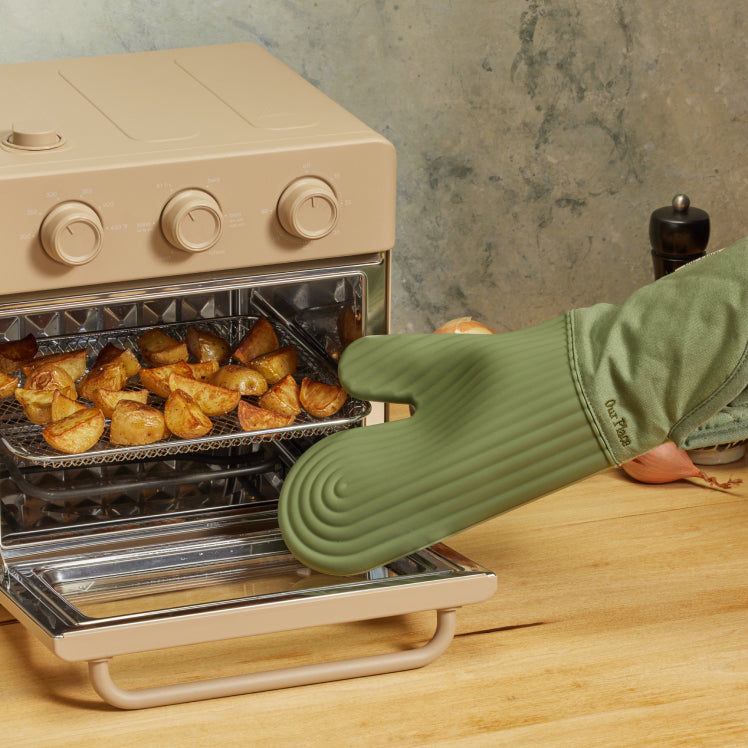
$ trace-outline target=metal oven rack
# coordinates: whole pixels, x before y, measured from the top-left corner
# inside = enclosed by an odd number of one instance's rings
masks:
[[[371,409],[367,402],[349,397],[341,410],[331,418],[319,419],[302,412],[291,426],[247,432],[242,430],[234,412],[213,419],[214,425],[208,436],[189,440],[173,437],[158,443],[133,447],[118,447],[108,442],[106,429],[99,443],[85,454],[63,455],[49,447],[41,436],[42,427],[30,423],[13,397],[0,402],[0,442],[9,458],[23,463],[51,467],[73,467],[139,459],[148,459],[248,444],[270,439],[275,440],[327,434],[350,426],[366,417]],[[106,343],[110,342],[137,352],[137,340],[149,327],[136,327],[81,335],[44,338],[41,342],[42,353],[56,353],[87,349],[90,364]],[[297,376],[337,383],[335,369],[298,334],[288,327],[274,324],[280,345],[295,345],[298,357]],[[256,320],[254,316],[236,316],[211,320],[201,320],[196,324],[222,337],[235,347]],[[189,323],[173,323],[157,325],[166,333],[178,339],[184,339]],[[148,401],[156,405],[161,399],[152,394]],[[128,386],[137,387],[136,380]]]

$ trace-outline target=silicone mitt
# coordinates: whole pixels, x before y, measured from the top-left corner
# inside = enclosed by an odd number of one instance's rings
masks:
[[[416,410],[411,418],[336,433],[314,444],[290,471],[279,500],[279,523],[286,545],[302,563],[329,574],[348,575],[379,567],[512,508],[639,455],[670,439],[680,447],[691,432],[738,396],[748,386],[748,238],[636,291],[621,305],[602,304],[576,310],[527,330],[495,335],[410,334],[363,337],[349,346],[340,359],[339,378],[348,392],[362,399],[412,404]]]

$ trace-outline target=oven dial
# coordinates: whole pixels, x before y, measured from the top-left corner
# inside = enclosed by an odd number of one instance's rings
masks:
[[[325,181],[315,177],[303,177],[293,182],[282,194],[278,203],[277,212],[280,223],[289,234],[302,239],[319,239],[329,234],[335,227],[338,217],[338,200],[334,191]]]
[[[64,264],[73,266],[88,263],[97,256],[101,248],[103,232],[103,226],[97,213],[87,204],[75,201],[60,203],[46,216],[41,226],[40,237],[43,248],[51,258]]]
[[[179,249],[192,252],[200,252],[208,249],[216,244],[222,234],[222,214],[219,204],[209,193],[196,189],[188,189],[178,193],[171,198],[162,212],[161,223],[162,232],[169,243]]]
[[[5,145],[15,149],[30,151],[43,151],[57,148],[65,143],[62,137],[49,122],[37,120],[13,122],[11,133],[4,140]]]

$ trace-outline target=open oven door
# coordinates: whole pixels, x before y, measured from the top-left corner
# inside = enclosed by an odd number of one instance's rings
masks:
[[[416,668],[431,662],[447,648],[455,631],[455,608],[489,598],[496,589],[495,576],[440,544],[358,577],[326,577],[303,566],[286,550],[275,524],[274,512],[266,509],[249,517],[233,512],[215,520],[207,532],[205,520],[143,530],[112,533],[104,542],[81,549],[63,541],[41,553],[30,547],[5,566],[0,602],[51,650],[64,660],[87,661],[93,687],[105,701],[120,708],[140,708]],[[294,629],[407,614],[435,609],[437,620],[434,637],[423,647],[264,672],[134,690],[118,688],[109,674],[109,660],[118,655]]]

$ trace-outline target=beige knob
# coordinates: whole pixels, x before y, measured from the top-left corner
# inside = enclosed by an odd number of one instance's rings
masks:
[[[64,264],[73,266],[88,263],[98,255],[102,245],[103,227],[99,216],[91,207],[84,203],[72,201],[59,204],[46,216],[41,226],[40,239],[45,252],[53,259]]]
[[[174,195],[165,206],[161,218],[161,229],[168,242],[173,246],[184,251],[199,252],[209,249],[217,243],[222,233],[222,214],[219,204],[209,193],[195,189],[188,189]]]
[[[7,139],[6,143],[11,146],[23,150],[47,150],[56,148],[62,144],[63,140],[51,123],[41,120],[26,120],[13,123],[11,132]]]
[[[277,215],[282,226],[289,234],[302,239],[319,239],[329,234],[334,228],[338,219],[338,200],[334,191],[325,181],[315,177],[304,177],[295,181],[284,191],[279,200],[277,208]]]

